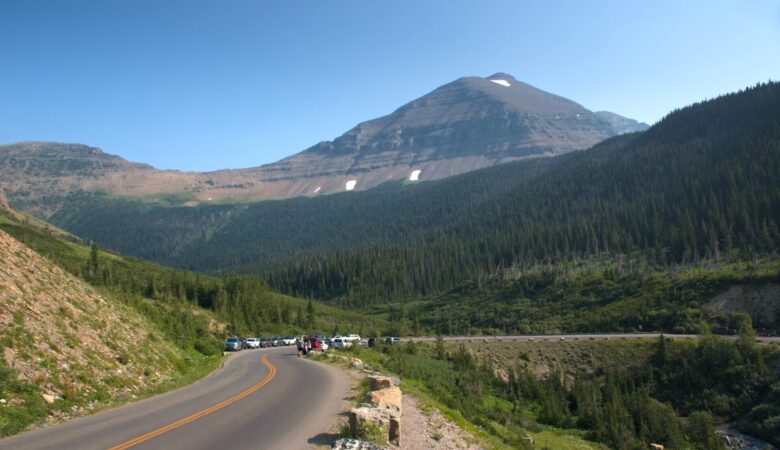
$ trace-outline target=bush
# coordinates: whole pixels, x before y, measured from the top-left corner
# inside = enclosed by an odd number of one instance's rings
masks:
[[[375,443],[379,445],[386,445],[388,433],[384,425],[378,422],[368,421],[364,421],[359,424],[356,438]]]
[[[207,356],[211,356],[219,354],[222,350],[222,346],[221,342],[214,337],[210,335],[205,335],[207,336],[202,336],[197,339],[194,344],[194,349],[203,355]]]

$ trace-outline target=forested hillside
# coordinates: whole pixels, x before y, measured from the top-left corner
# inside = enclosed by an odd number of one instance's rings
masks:
[[[512,163],[436,182],[419,184],[388,184],[367,192],[233,206],[228,205],[193,208],[163,208],[85,195],[78,208],[54,217],[54,222],[80,235],[128,253],[202,271],[240,270],[266,278],[271,286],[289,294],[333,300],[356,306],[402,298],[416,298],[447,291],[466,280],[487,276],[506,268],[592,257],[608,258],[622,254],[639,254],[652,263],[664,266],[727,256],[739,259],[775,253],[780,242],[780,107],[780,84],[768,83],[675,111],[646,132],[615,137],[589,150],[545,160]]]
[[[0,230],[4,231],[63,269],[135,308],[163,329],[177,345],[211,354],[221,350],[221,339],[229,334],[252,335],[291,334],[314,331],[328,332],[376,329],[390,331],[390,327],[385,321],[368,318],[363,315],[276,294],[264,283],[253,278],[239,276],[213,277],[171,268],[105,251],[94,244],[88,246],[74,239],[66,240],[39,226],[20,222],[0,213]],[[207,315],[198,312],[214,312],[215,316],[211,321],[219,320],[223,325],[209,329]]]

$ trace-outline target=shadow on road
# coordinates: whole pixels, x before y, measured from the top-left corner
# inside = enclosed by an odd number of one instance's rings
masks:
[[[321,433],[309,439],[308,438],[307,443],[313,445],[326,445],[330,446],[331,443],[342,436],[338,433]]]

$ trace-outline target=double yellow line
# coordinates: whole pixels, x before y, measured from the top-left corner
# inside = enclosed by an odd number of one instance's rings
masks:
[[[276,373],[276,367],[268,361],[268,353],[260,360],[269,368],[269,373],[259,382],[248,389],[230,398],[201,411],[165,426],[110,448],[109,450],[124,450],[154,438],[169,431],[173,430],[219,410],[259,390],[273,379]]]

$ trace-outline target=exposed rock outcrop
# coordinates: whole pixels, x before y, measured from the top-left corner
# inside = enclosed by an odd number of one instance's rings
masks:
[[[380,376],[372,375],[368,377],[371,391],[366,395],[369,405],[351,409],[349,416],[350,429],[353,435],[358,436],[364,433],[366,429],[379,429],[389,443],[400,443],[401,433],[402,398],[401,390],[394,384],[391,378]]]

